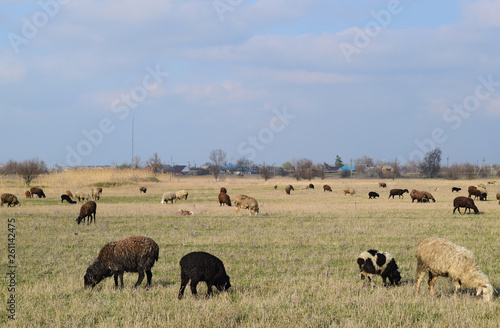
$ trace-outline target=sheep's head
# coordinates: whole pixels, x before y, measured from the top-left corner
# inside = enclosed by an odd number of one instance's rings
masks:
[[[493,295],[493,291],[494,289],[492,285],[490,284],[485,284],[487,285],[482,285],[477,288],[477,293],[476,295],[478,296],[482,294],[484,300],[489,302],[492,301]]]
[[[88,268],[85,275],[84,276],[84,285],[86,289],[91,289],[97,285],[103,279],[112,275],[112,273],[110,269],[103,266],[100,262],[96,261],[91,265]]]
[[[224,275],[216,281],[215,285],[218,291],[223,292],[221,291],[226,291],[231,287],[230,280],[229,276],[225,275]]]

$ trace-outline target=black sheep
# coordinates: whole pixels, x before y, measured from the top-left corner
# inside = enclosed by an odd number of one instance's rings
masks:
[[[368,195],[369,195],[369,199],[373,199],[372,198],[374,199],[380,196],[379,195],[379,194],[375,192],[371,191]]]
[[[368,276],[368,280],[373,287],[372,275],[376,274],[381,276],[385,287],[387,285],[386,279],[389,279],[391,285],[396,286],[401,279],[401,273],[392,255],[386,252],[382,252],[372,249],[359,254],[357,261],[361,274],[361,280]]]
[[[141,194],[142,193],[146,193],[147,192],[147,188],[143,186],[139,188]]]
[[[391,189],[390,192],[390,194],[388,198],[391,198],[391,195],[394,200],[394,196],[397,195],[399,196],[399,198],[403,197],[404,199],[404,193],[409,193],[408,189]]]
[[[457,187],[452,187],[452,192],[458,192],[462,189]]]
[[[76,204],[77,202],[72,200],[71,197],[65,194],[64,194],[62,195],[61,196],[61,200],[62,204],[65,199],[68,203],[72,204]]]
[[[153,267],[159,256],[159,248],[156,242],[152,239],[148,237],[138,236],[131,236],[121,240],[108,243],[101,249],[97,258],[88,268],[84,277],[84,284],[85,288],[92,288],[105,278],[114,275],[115,287],[118,287],[118,278],[123,289],[123,276],[124,272],[138,272],[138,279],[134,287],[138,287],[144,278],[144,273],[146,273],[147,279],[147,284],[146,288],[150,288],[152,276],[151,268]]]
[[[182,299],[185,288],[190,279],[191,281],[190,286],[193,295],[197,296],[197,292],[196,288],[198,283],[202,281],[206,282],[208,287],[207,296],[208,297],[212,295],[212,286],[214,286],[220,291],[226,291],[231,287],[229,275],[227,275],[222,261],[213,255],[205,252],[191,252],[180,259],[181,273],[181,284],[178,296],[179,299]]]

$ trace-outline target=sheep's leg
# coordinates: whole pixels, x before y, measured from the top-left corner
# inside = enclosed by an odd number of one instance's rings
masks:
[[[207,283],[207,294],[206,296],[207,298],[212,296],[212,284],[208,282]]]
[[[186,286],[189,281],[189,277],[183,272],[181,272],[181,284],[178,296],[178,299],[182,299],[184,291]]]
[[[416,294],[420,293],[419,292],[421,283],[424,277],[425,277],[426,271],[421,268],[421,263],[418,263],[417,266],[417,273],[416,290]]]
[[[437,278],[437,276],[434,276],[430,271],[429,273],[429,278],[428,283],[430,291],[430,294],[433,296],[435,296],[434,285]]]
[[[453,283],[455,287],[455,295],[460,294],[461,292],[461,284],[460,280],[454,280]]]
[[[192,278],[190,286],[192,294],[196,297],[197,297],[197,292],[196,288],[198,283],[198,280],[193,280]]]
[[[114,274],[115,288],[118,288],[118,272]]]
[[[146,270],[147,282],[147,288],[151,286],[152,274],[151,270]]]
[[[144,278],[144,271],[139,271],[138,274],[138,280],[135,285],[134,288],[137,288],[142,282]]]

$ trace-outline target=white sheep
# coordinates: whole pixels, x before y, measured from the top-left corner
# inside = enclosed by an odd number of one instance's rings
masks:
[[[487,276],[481,271],[476,262],[473,253],[467,249],[442,238],[432,237],[424,240],[417,246],[416,254],[417,260],[417,273],[416,292],[418,293],[422,281],[427,272],[429,273],[429,278],[428,282],[431,295],[434,296],[434,285],[438,276],[449,277],[455,286],[455,294],[460,293],[462,285],[467,288],[476,289],[477,295],[482,294],[485,301],[491,301],[494,289]]]
[[[175,198],[176,200],[176,194],[173,192],[165,192],[162,196],[161,204],[165,204],[169,202],[167,201],[171,201],[173,205]]]
[[[175,195],[175,201],[182,199],[185,199],[187,201],[188,196],[188,192],[185,190],[180,190],[175,193],[176,197]]]

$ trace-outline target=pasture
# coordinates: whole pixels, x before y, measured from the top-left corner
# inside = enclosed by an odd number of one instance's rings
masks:
[[[446,238],[473,251],[480,267],[500,291],[500,206],[494,196],[500,186],[488,186],[488,201],[475,201],[482,214],[452,215],[454,197],[467,194],[467,186],[486,181],[464,180],[457,181],[408,179],[386,180],[388,188],[379,188],[377,179],[312,179],[315,189],[302,190],[310,181],[296,181],[290,178],[274,178],[266,182],[258,177],[227,177],[218,183],[211,177],[158,177],[158,183],[145,173],[109,169],[68,172],[45,176],[32,184],[43,188],[48,198],[25,200],[22,181],[0,177],[0,193],[9,192],[18,196],[22,206],[13,208],[1,207],[2,228],[0,269],[4,274],[9,271],[7,253],[8,219],[15,218],[16,290],[16,321],[9,320],[7,311],[8,279],[3,279],[1,289],[0,326],[41,327],[381,327],[498,327],[500,320],[499,296],[495,293],[491,304],[486,303],[469,289],[459,296],[454,296],[454,287],[447,278],[437,278],[435,298],[430,297],[425,279],[419,295],[415,295],[415,248],[420,241],[433,235]],[[153,268],[152,289],[145,290],[145,280],[137,290],[132,288],[137,279],[137,273],[124,273],[124,290],[115,290],[113,277],[103,280],[92,290],[83,289],[83,275],[104,244],[132,235],[150,236],[160,247],[159,259]],[[188,287],[182,300],[177,299],[180,283],[180,258],[191,251],[204,251],[215,255],[223,261],[232,286],[228,293],[215,293],[214,297],[205,299],[206,284],[198,284],[199,299],[194,298]],[[402,279],[400,287],[384,288],[380,276],[375,276],[375,289],[361,281],[355,258],[369,248],[390,252],[401,269]],[[97,203],[96,225],[76,225],[81,204],[61,204],[60,195],[67,191],[87,191],[98,186],[104,187],[101,198]],[[234,207],[220,207],[217,197],[221,186],[226,187],[232,200],[237,194],[247,194],[259,200],[260,215],[251,217],[247,209],[235,216]],[[436,203],[412,203],[408,193],[401,199],[387,199],[391,188],[428,190],[436,197]],[[188,200],[170,204],[159,204],[164,191],[189,191]],[[194,212],[193,216],[176,216],[180,208]],[[343,188],[355,188],[356,196],[344,195]],[[290,183],[296,189],[287,196],[283,188]],[[380,198],[368,199],[368,191],[378,191]],[[334,192],[323,192],[323,184],[329,184]],[[462,187],[461,193],[451,193],[452,186]],[[140,185],[148,187],[147,194],[139,193]]]

